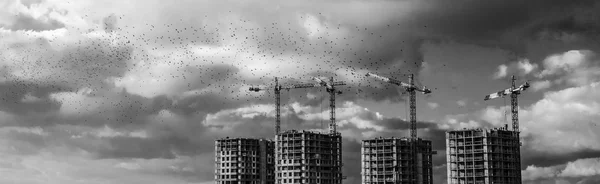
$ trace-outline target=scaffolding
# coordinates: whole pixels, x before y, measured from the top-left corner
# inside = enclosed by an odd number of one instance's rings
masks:
[[[340,133],[325,133],[306,131],[289,130],[276,135],[275,146],[276,151],[275,176],[276,183],[281,184],[286,184],[291,183],[298,184],[300,183],[305,184],[341,184],[343,179],[341,167],[342,167],[342,142]]]
[[[275,175],[274,174],[274,142],[271,140],[247,138],[227,138],[223,139],[215,140],[215,180],[217,184],[274,184]]]
[[[362,162],[361,166],[362,184],[401,184],[408,183],[433,184],[432,165],[432,155],[437,153],[432,150],[431,141],[418,138],[416,140],[407,138],[377,138],[362,141]],[[416,174],[416,181],[412,180],[411,172]],[[414,153],[411,149],[413,146],[417,149]]]
[[[521,184],[520,153],[520,145],[518,132],[509,130],[506,126],[505,128],[485,129],[468,129],[451,131],[446,133],[448,182],[450,184]]]

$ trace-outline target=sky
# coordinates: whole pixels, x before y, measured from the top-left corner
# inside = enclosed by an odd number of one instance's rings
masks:
[[[277,76],[282,84],[313,83],[312,77],[333,78],[348,84],[339,88],[343,93],[336,98],[338,128],[343,137],[344,184],[360,184],[360,140],[378,137],[404,137],[409,135],[406,95],[402,89],[364,76],[368,71],[406,82],[408,74],[414,74],[418,85],[430,87],[432,94],[417,94],[418,136],[433,141],[434,183],[446,183],[445,132],[456,129],[501,127],[508,123],[510,99],[483,100],[484,96],[510,87],[510,76],[516,75],[518,85],[528,81],[532,86],[519,96],[522,168],[523,183],[587,184],[600,182],[600,35],[600,2],[589,0],[494,0],[482,1],[460,0],[314,0],[292,1],[262,0],[182,0],[170,2],[154,0],[2,0],[0,4],[0,159],[0,183],[32,184],[157,183],[214,183],[214,140],[225,137],[273,138],[274,134],[274,95],[272,91],[249,92],[249,86],[270,87]],[[286,90],[282,94],[282,129],[324,130],[328,121],[329,100],[324,88]]]

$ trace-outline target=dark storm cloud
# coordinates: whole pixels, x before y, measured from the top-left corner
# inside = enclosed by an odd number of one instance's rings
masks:
[[[160,139],[151,138],[151,139],[128,137],[115,137],[108,139],[109,148],[97,150],[95,152],[100,159],[123,158],[141,158],[145,159],[160,158],[171,159],[175,158],[174,153],[185,155],[197,155],[199,148],[188,140],[175,137]]]
[[[147,116],[155,114],[164,109],[169,109],[172,105],[172,100],[164,96],[157,96],[152,98],[148,98],[122,91],[118,96],[112,96],[111,103],[106,104],[106,106],[100,111],[97,113],[104,115],[105,118],[110,118],[109,121],[116,123],[129,123],[133,122],[138,123],[142,123],[146,120]]]
[[[118,92],[110,92],[94,94],[89,94],[87,99],[81,100],[75,100],[80,98],[70,96],[55,98],[49,98],[46,92],[44,97],[39,94],[41,101],[35,102],[23,102],[19,103],[15,102],[4,105],[14,111],[20,110],[25,112],[39,109],[39,111],[48,113],[36,113],[25,115],[15,117],[15,122],[6,122],[5,126],[12,125],[30,127],[40,126],[43,127],[51,127],[57,125],[79,125],[93,127],[97,128],[105,125],[109,125],[115,128],[120,128],[134,126],[138,127],[145,125],[150,115],[156,115],[160,110],[172,108],[172,100],[164,96],[159,96],[151,98],[144,97],[124,91]],[[76,109],[68,109],[67,111],[77,110],[79,113],[73,114],[64,114],[58,110],[63,107],[59,100],[67,100],[73,104],[82,104]],[[34,94],[43,92],[43,90],[38,89]],[[8,88],[11,89],[20,89],[18,88]],[[27,107],[26,111],[23,108]]]
[[[3,82],[0,82],[0,110],[18,115],[24,115],[32,113],[43,113],[55,110],[60,107],[60,103],[50,99],[49,94],[62,91],[69,90],[68,88],[61,86],[39,84],[23,81],[7,81]]]
[[[181,99],[176,102],[171,110],[176,113],[184,115],[188,115],[201,112],[204,113],[214,113],[226,109],[238,107],[245,102],[219,94],[207,93],[209,94],[203,94],[186,97]]]
[[[522,54],[524,41],[534,39],[531,34],[540,31],[540,28],[547,28],[548,23],[553,24],[561,22],[564,15],[571,16],[581,12],[573,11],[582,8],[587,8],[596,2],[589,0],[573,1],[563,0],[545,1],[541,0],[527,1],[503,1],[495,0],[483,2],[467,1],[452,1],[451,2],[441,1],[432,1],[425,10],[414,15],[418,17],[414,23],[419,24],[423,23],[435,35],[460,41],[472,42],[476,44],[481,44],[485,46],[497,46]],[[537,29],[530,29],[533,27],[537,27]]]
[[[570,34],[575,34],[580,36],[597,38],[600,24],[598,22],[598,18],[600,7],[600,3],[593,1],[577,1],[579,6],[575,6],[572,4],[566,5],[562,8],[563,12],[554,16],[553,19],[546,20],[542,20],[537,23],[532,25],[530,33],[532,37],[539,36],[539,33],[549,33],[559,34],[563,33]]]
[[[600,176],[596,175],[596,176],[585,177],[581,180],[576,183],[578,184],[593,184],[600,183]]]
[[[521,151],[522,153],[522,169],[524,169],[530,165],[534,165],[538,167],[546,167],[563,164],[574,161],[580,159],[592,158],[596,158],[600,157],[600,151],[597,150],[587,149],[575,152],[571,154],[558,154],[543,152],[538,151],[529,149],[526,147],[522,147]]]
[[[524,54],[526,41],[531,40],[531,34],[536,33],[561,19],[556,18],[556,12],[570,10],[577,5],[587,5],[588,1],[567,5],[570,1],[495,1],[478,2],[472,1],[447,2],[443,1],[384,1],[380,2],[358,1],[352,3],[330,2],[315,2],[318,6],[310,6],[289,2],[274,2],[236,3],[224,1],[208,3],[214,8],[207,8],[206,4],[188,2],[181,4],[186,6],[165,5],[159,14],[178,12],[176,16],[163,16],[159,19],[146,25],[138,25],[137,29],[148,30],[146,36],[136,40],[149,44],[167,43],[176,46],[181,46],[191,43],[203,45],[223,45],[220,43],[231,43],[236,54],[243,53],[250,54],[249,58],[255,60],[267,59],[271,56],[288,56],[290,58],[275,64],[299,64],[302,70],[328,70],[332,68],[342,71],[354,72],[359,79],[363,74],[358,70],[377,72],[402,80],[405,73],[418,73],[423,59],[421,46],[425,41],[440,40],[450,40],[485,46],[498,47],[509,50],[520,55]],[[388,100],[401,102],[402,93],[392,87],[381,89],[363,86],[349,86],[351,92],[341,96],[342,99],[354,100],[362,97],[379,101]],[[342,10],[347,9],[357,10],[355,4],[363,5],[385,13],[377,21],[369,18],[371,13],[362,10],[350,13]],[[315,30],[307,30],[303,24],[312,17],[317,20],[305,25],[315,26],[320,34],[311,39],[305,37]],[[202,7],[204,14],[196,15],[196,11],[181,7]],[[302,65],[301,63],[308,60],[316,62]],[[221,16],[217,18],[212,12],[219,12]],[[410,7],[410,10],[402,10],[403,6]],[[360,82],[371,82],[367,79]],[[355,80],[350,78],[342,80]],[[566,11],[572,14],[576,12]]]
[[[42,16],[48,19],[47,20],[43,20],[37,19],[29,15],[21,13],[20,13],[16,15],[15,14],[15,18],[12,24],[8,25],[4,25],[0,24],[0,27],[3,27],[13,31],[20,30],[25,30],[38,31],[53,30],[65,27],[63,23],[48,17],[49,16]]]
[[[49,145],[44,137],[37,134],[16,131],[14,130],[10,130],[2,135],[2,139],[7,140],[11,140],[13,144],[12,143],[13,148],[10,151],[18,155],[26,156],[30,155],[34,155],[39,152],[39,148],[45,147]]]
[[[127,71],[128,65],[133,49],[131,46],[121,42],[114,44],[108,39],[98,39],[92,38],[79,40],[74,43],[67,43],[64,48],[57,50],[47,39],[41,38],[33,40],[13,43],[9,43],[8,47],[14,54],[4,56],[8,61],[18,63],[8,67],[8,71],[22,71],[22,77],[14,76],[8,78],[14,80],[20,80],[15,78],[26,78],[29,82],[46,85],[68,86],[75,89],[85,87],[89,87],[95,89],[106,87],[104,80],[109,77],[118,77],[123,75]]]

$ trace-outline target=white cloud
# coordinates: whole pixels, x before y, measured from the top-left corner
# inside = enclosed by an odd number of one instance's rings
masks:
[[[511,112],[511,107],[509,106],[504,106],[498,108],[492,107],[488,107],[475,114],[479,114],[480,119],[481,119],[491,124],[495,127],[502,127],[506,124],[512,124],[511,117],[512,117]]]
[[[505,65],[503,64],[498,66],[498,70],[494,75],[494,79],[498,79],[506,77],[507,73],[507,71],[508,67]]]
[[[565,177],[587,177],[589,176],[600,175],[600,158],[588,158],[586,159],[579,159],[573,162],[571,162],[567,163],[566,168],[561,172],[560,176]]]
[[[557,74],[564,72],[572,72],[576,69],[582,66],[587,62],[586,59],[588,53],[591,53],[591,51],[586,51],[572,50],[564,53],[551,55],[547,57],[544,61],[544,70],[540,74],[541,77]]]
[[[447,118],[446,121],[446,123],[444,124],[439,125],[440,130],[441,129],[452,130],[467,129],[478,128],[482,127],[480,123],[476,121],[470,120],[466,121],[466,122],[451,118]]]
[[[519,70],[520,69],[523,73],[521,74],[526,75],[532,72],[539,67],[538,66],[538,65],[534,63],[529,63],[531,62],[527,59],[521,59],[523,60],[519,60],[517,64]]]
[[[554,77],[556,83],[561,83],[565,82],[573,86],[580,86],[595,82],[600,80],[600,62],[598,62],[596,55],[593,51],[585,50],[573,50],[549,56],[544,60],[544,70],[538,74],[538,78],[543,78]]]
[[[462,107],[465,107],[467,103],[467,100],[459,100],[455,103],[458,103],[456,104]]]
[[[431,109],[435,109],[440,106],[438,105],[440,104],[432,102],[428,102],[427,104]]]
[[[341,126],[349,123],[361,129],[375,129],[379,131],[383,131],[384,127],[375,124],[374,120],[381,120],[385,117],[376,112],[373,112],[355,103],[349,101],[345,101],[341,106],[336,106],[336,120],[339,121],[338,126]],[[302,107],[297,104],[292,104],[296,113],[303,114],[298,117],[308,121],[323,120],[329,120],[329,114],[330,110],[323,109],[323,111],[319,108],[313,108],[309,106],[302,106]],[[361,118],[366,114],[372,114],[374,119],[365,119]]]
[[[121,131],[113,129],[105,125],[104,127],[93,132],[88,132],[85,134],[89,134],[100,138],[109,137],[107,138],[114,137],[129,137],[146,138],[148,137],[147,133],[143,130],[131,131]]]
[[[542,179],[553,178],[557,176],[560,172],[561,167],[560,166],[548,167],[538,167],[531,165],[526,167],[526,169],[521,171],[522,177],[524,181],[530,181]]]
[[[579,159],[563,164],[553,166],[545,167],[539,167],[532,165],[528,166],[522,173],[523,180],[528,181],[533,181],[543,179],[557,179],[564,178],[583,177],[587,177],[600,175],[600,158],[586,158],[584,159]]]
[[[50,98],[55,100],[61,103],[60,112],[66,115],[79,115],[84,114],[91,113],[95,110],[101,106],[101,104],[97,103],[98,100],[102,100],[102,98],[88,96],[91,92],[86,89],[83,89],[77,92],[63,92],[51,94]]]
[[[26,133],[38,135],[42,136],[46,136],[49,134],[40,127],[34,127],[30,128],[24,127],[16,127],[12,126],[14,127],[4,127],[0,128],[0,132],[8,132],[12,131],[22,133]]]
[[[315,94],[313,94],[309,92],[310,93],[307,93],[306,97],[309,99],[314,99],[318,96]]]
[[[509,75],[513,75],[524,76],[529,74],[537,70],[538,66],[539,65],[535,63],[531,63],[528,59],[519,59],[518,61],[509,63],[508,65],[504,64],[498,66],[498,70],[494,75],[494,79],[498,79],[506,77]]]
[[[536,91],[540,91],[548,88],[551,87],[552,83],[548,80],[544,80],[542,81],[538,81],[532,82],[531,87],[534,92]]]
[[[203,124],[206,125],[214,125],[225,126],[230,128],[245,122],[244,118],[248,120],[260,115],[268,117],[275,117],[275,109],[274,104],[260,104],[258,105],[251,105],[238,108],[234,109],[225,109],[213,114],[207,114],[207,115]],[[282,116],[284,113],[285,109],[282,107]],[[235,117],[239,117],[241,119],[236,119]]]

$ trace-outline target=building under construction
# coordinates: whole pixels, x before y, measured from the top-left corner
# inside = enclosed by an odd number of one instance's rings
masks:
[[[274,184],[275,175],[274,174],[274,142],[271,140],[247,138],[226,138],[226,139],[215,140],[215,180],[217,184]]]
[[[409,138],[378,138],[362,141],[362,170],[361,172],[363,184],[384,184],[391,183],[395,184],[404,183],[433,184],[432,165],[432,154],[436,154],[432,149],[431,141],[420,139],[413,141]],[[411,149],[411,144],[416,143],[415,148],[417,149],[415,157]],[[410,172],[416,175],[415,180],[411,180]]]
[[[470,129],[451,131],[446,133],[447,168],[448,180],[448,184],[521,184],[520,154],[520,145],[518,132],[508,130],[507,127],[498,129]]]
[[[277,184],[287,184],[292,183],[297,184],[301,183],[312,184],[341,184],[343,179],[342,174],[342,142],[340,133],[323,133],[308,131],[289,130],[279,133],[276,137],[276,172],[275,179]]]

